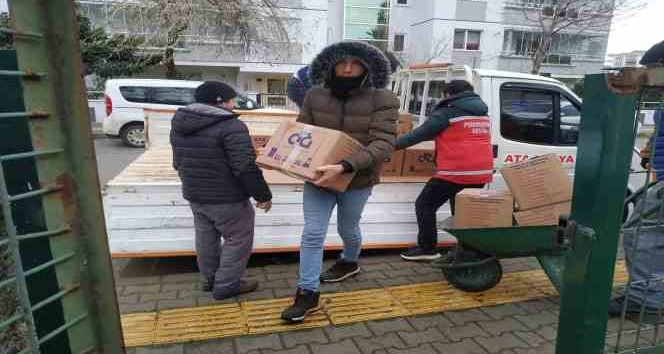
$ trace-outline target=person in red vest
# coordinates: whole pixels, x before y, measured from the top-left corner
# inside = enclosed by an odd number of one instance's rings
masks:
[[[417,245],[401,253],[401,257],[406,260],[434,260],[441,257],[436,248],[437,242],[436,211],[449,200],[454,214],[454,199],[457,193],[466,188],[481,188],[493,178],[493,157],[490,132],[491,126],[490,119],[487,115],[488,107],[475,92],[471,84],[463,80],[453,80],[443,87],[443,100],[436,105],[430,116],[421,126],[397,139],[395,149],[403,149],[424,141],[434,140],[436,152],[436,173],[426,184],[416,201],[416,214],[419,228]]]

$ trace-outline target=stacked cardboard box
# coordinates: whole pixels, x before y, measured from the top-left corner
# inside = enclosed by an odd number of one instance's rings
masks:
[[[517,210],[514,214],[518,226],[530,226],[557,225],[559,217],[564,214],[569,214],[571,210],[572,188],[571,181],[560,160],[556,154],[548,154],[506,166],[500,170],[517,204]]]
[[[463,190],[456,195],[455,202],[454,228],[478,228],[501,227],[512,227],[512,216],[514,205],[514,199],[510,192],[504,191],[469,188]]]

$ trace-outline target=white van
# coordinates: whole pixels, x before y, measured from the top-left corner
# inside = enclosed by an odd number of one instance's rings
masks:
[[[197,81],[151,79],[111,79],[106,81],[104,94],[106,111],[106,118],[103,123],[103,133],[109,137],[123,139],[124,143],[133,147],[145,147],[143,108],[164,109],[176,109],[194,102],[194,91],[203,82]],[[236,99],[237,110],[252,110],[263,109],[255,101],[243,95],[238,95]]]

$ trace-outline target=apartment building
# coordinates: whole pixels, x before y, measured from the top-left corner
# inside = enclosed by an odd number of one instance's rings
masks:
[[[238,44],[227,41],[222,42],[215,33],[215,28],[207,23],[204,16],[189,28],[175,54],[175,60],[180,72],[193,79],[219,79],[235,85],[241,90],[269,93],[283,93],[289,76],[300,67],[309,63],[320,50],[331,43],[343,40],[363,40],[395,52],[406,62],[449,62],[490,69],[529,72],[531,68],[530,58],[534,45],[541,37],[541,29],[526,22],[524,11],[541,11],[549,0],[278,0],[279,9],[288,34],[289,43],[277,42],[260,43],[252,52],[232,49]],[[541,74],[551,76],[571,83],[587,73],[599,71],[603,67],[609,31],[608,25],[579,33],[577,28],[554,35],[550,53],[541,69]],[[119,0],[79,0],[80,9],[96,24],[114,33],[145,34],[156,31],[147,14],[114,11]],[[156,69],[143,75],[159,76]],[[576,16],[571,10],[566,16]]]

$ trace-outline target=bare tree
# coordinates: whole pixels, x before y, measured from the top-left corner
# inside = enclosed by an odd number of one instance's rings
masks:
[[[566,34],[569,40],[573,41],[573,45],[579,45],[582,40],[592,38],[589,34],[594,29],[608,29],[614,16],[628,16],[643,6],[643,0],[516,0],[521,6],[527,25],[538,27],[540,32],[531,36],[528,40],[524,40],[519,51],[529,56],[532,62],[531,73],[538,74],[542,65],[554,50],[554,38],[560,38],[560,34]]]
[[[452,39],[447,36],[438,36],[433,39],[431,49],[427,56],[421,59],[417,58],[417,61],[421,61],[423,63],[431,63],[435,60],[445,56],[445,55],[450,53],[451,48],[452,44]],[[416,60],[413,58],[412,47],[411,50],[395,53],[395,55],[401,63],[402,67],[405,67],[409,64]]]
[[[116,0],[113,7],[114,11],[140,11],[142,20],[146,22],[150,30],[145,32],[146,42],[152,49],[164,51],[162,63],[165,68],[167,78],[179,78],[175,63],[175,53],[186,45],[199,44],[214,45],[221,56],[240,58],[255,57],[262,53],[273,51],[286,57],[290,52],[289,28],[286,20],[287,14],[279,8],[277,0]]]

